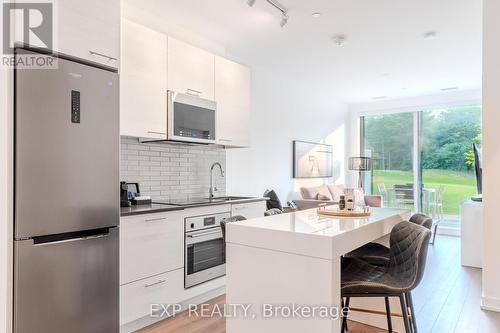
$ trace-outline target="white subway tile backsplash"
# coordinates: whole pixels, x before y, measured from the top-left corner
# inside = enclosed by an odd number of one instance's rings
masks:
[[[207,197],[209,192],[210,166],[215,162],[219,162],[225,170],[226,157],[225,150],[214,146],[183,146],[172,143],[138,143],[137,139],[126,137],[121,137],[121,155],[120,176],[123,181],[139,183],[142,194],[151,196],[155,200],[185,199],[191,197]],[[225,178],[220,177],[220,173],[217,169],[214,173],[214,184],[219,190],[217,195],[221,196],[225,195]]]

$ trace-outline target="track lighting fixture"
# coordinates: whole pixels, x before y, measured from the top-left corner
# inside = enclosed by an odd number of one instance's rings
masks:
[[[280,26],[283,27],[287,24],[289,17],[287,13],[288,12],[286,8],[277,1],[275,0],[266,0],[267,4],[268,3],[281,12],[282,16],[282,18],[280,22]],[[247,4],[251,7],[255,5],[256,0],[247,0]]]

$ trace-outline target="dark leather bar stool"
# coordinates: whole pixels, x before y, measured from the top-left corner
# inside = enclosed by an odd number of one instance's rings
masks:
[[[354,257],[368,262],[372,264],[383,265],[388,264],[390,257],[390,249],[382,244],[376,243],[369,243],[361,247],[344,255],[344,258],[352,258]],[[412,215],[409,221],[416,224],[424,227],[430,230],[433,224],[433,219],[424,214],[418,213],[413,215]]]
[[[392,326],[389,297],[399,297],[406,333],[417,333],[417,326],[411,292],[421,281],[424,273],[428,247],[431,236],[431,231],[424,227],[407,221],[398,224],[392,229],[390,237],[390,259],[387,265],[381,266],[372,264],[357,258],[348,258],[343,260],[341,290],[342,297],[346,299],[345,306],[349,307],[350,297],[383,297],[385,301],[389,333],[392,332]],[[345,331],[347,320],[344,316],[342,324],[342,332]]]

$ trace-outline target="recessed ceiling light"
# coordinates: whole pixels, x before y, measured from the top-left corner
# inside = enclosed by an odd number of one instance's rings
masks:
[[[321,13],[319,12],[314,12],[314,14],[313,12],[311,16],[314,18],[318,18],[321,17]]]
[[[433,39],[437,38],[438,33],[436,32],[438,31],[429,31],[425,33],[424,33],[423,37],[425,38],[423,39]]]
[[[457,87],[449,87],[445,88],[442,88],[439,90],[444,91],[449,91],[456,90],[459,88]]]
[[[343,46],[345,43],[347,39],[347,35],[343,34],[336,34],[338,35],[334,35],[332,38],[334,42],[337,46]]]
[[[387,98],[387,96],[377,96],[372,98],[374,100],[382,100]]]
[[[247,4],[251,7],[255,4],[256,0],[248,0],[247,3]]]

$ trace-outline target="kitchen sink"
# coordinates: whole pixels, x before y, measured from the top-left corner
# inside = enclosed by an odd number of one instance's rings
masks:
[[[233,196],[224,196],[226,197],[203,198],[192,198],[185,200],[181,199],[177,200],[173,200],[165,202],[153,202],[153,203],[166,205],[181,206],[189,206],[204,205],[214,203],[220,203],[238,201],[238,200],[253,199],[253,197]]]

